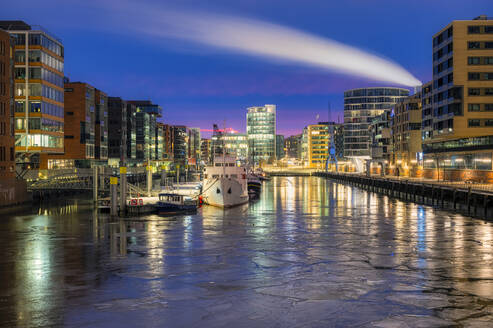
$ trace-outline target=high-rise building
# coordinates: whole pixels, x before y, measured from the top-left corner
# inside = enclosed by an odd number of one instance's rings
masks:
[[[284,140],[284,136],[282,135],[276,135],[276,159],[279,160],[285,157]]]
[[[174,141],[174,133],[173,128],[171,125],[165,124],[163,126],[164,145],[163,152],[163,159],[168,161],[172,161],[174,157],[173,153]]]
[[[409,95],[409,90],[405,89],[388,87],[380,87],[376,88],[366,88],[349,90],[344,93],[344,155],[351,158],[365,160],[370,158],[370,125],[373,119],[382,114],[385,110],[389,111],[399,100]]]
[[[0,30],[0,206],[6,206],[27,201],[27,191],[26,182],[21,179],[16,179],[15,168],[15,139],[13,122],[14,114],[14,84],[13,73],[14,69],[13,52],[14,42],[9,33]]]
[[[162,108],[158,105],[154,104],[150,101],[146,100],[138,100],[136,101],[127,101],[127,103],[135,105],[136,109],[136,159],[145,161],[157,159],[155,146],[156,142],[155,138],[156,138],[155,132],[156,128],[157,118],[162,116]]]
[[[125,161],[127,157],[127,103],[118,97],[108,97],[108,152],[109,164],[112,166],[118,166],[121,161]]]
[[[15,144],[14,129],[12,124],[14,115],[13,110],[14,97],[13,62],[12,54],[13,46],[13,40],[9,34],[0,30],[0,180],[14,179],[15,175],[15,154],[14,150]]]
[[[276,152],[276,105],[266,105],[261,107],[251,107],[247,109],[247,133],[249,145],[249,161],[255,164],[264,163],[271,163],[275,160]]]
[[[404,176],[416,176],[421,174],[421,170],[419,167],[422,161],[422,145],[421,136],[422,114],[422,109],[421,93],[419,93],[404,99],[395,105],[391,122],[392,148],[391,161],[394,166],[399,169],[399,175]]]
[[[95,103],[96,107],[95,124],[95,158],[102,161],[106,161],[108,158],[108,95],[100,90],[95,89]]]
[[[485,16],[480,16],[472,20],[453,21],[433,36],[433,78],[431,86],[423,86],[423,133],[424,175],[429,178],[439,176],[449,180],[468,180],[481,182],[486,181],[493,182],[492,162],[493,144],[493,19]],[[425,103],[429,97],[425,97],[425,92],[432,93],[431,104]]]
[[[210,163],[211,163],[211,157],[210,159],[211,153],[211,139],[202,138],[201,141],[201,161],[206,165]]]
[[[165,125],[162,123],[158,122],[156,123],[155,136],[155,142],[156,160],[160,161],[164,159],[165,138]]]
[[[65,150],[63,154],[52,154],[48,155],[47,164],[47,169],[61,168],[84,167],[91,167],[91,163],[95,158],[95,119],[96,115],[95,102],[95,88],[87,83],[79,82],[66,82],[64,92],[65,92],[64,119],[64,128],[65,132],[64,145]]]
[[[173,149],[174,159],[174,163],[182,168],[188,163],[188,130],[186,126],[173,126],[173,133],[174,145]]]
[[[200,144],[201,139],[200,132],[200,128],[189,128],[188,131],[188,164],[194,166],[198,166],[200,163],[200,151],[201,153]]]
[[[64,49],[61,41],[42,28],[29,25],[22,21],[0,21],[0,28],[8,32],[13,36],[15,45],[14,60],[15,66],[14,70],[15,86],[14,90],[15,96],[15,135],[16,141],[15,150],[18,163],[32,168],[46,165],[46,155],[51,154],[62,154],[64,150],[64,130],[63,126],[64,120]]]
[[[126,160],[130,163],[135,161],[137,157],[137,119],[136,108],[135,104],[126,101],[122,101],[127,110],[125,110],[126,114]]]

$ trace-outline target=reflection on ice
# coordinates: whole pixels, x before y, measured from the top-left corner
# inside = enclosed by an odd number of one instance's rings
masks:
[[[485,325],[493,314],[493,224],[419,205],[403,202],[318,178],[273,178],[265,183],[259,200],[248,205],[227,210],[204,206],[197,215],[168,217],[149,216],[138,218],[114,219],[96,213],[83,203],[65,204],[58,208],[46,208],[31,215],[7,218],[0,222],[0,243],[5,255],[0,259],[1,279],[0,326],[41,326],[45,325],[92,326],[169,326],[234,327],[273,326],[290,327],[311,326],[437,327],[458,324]]]

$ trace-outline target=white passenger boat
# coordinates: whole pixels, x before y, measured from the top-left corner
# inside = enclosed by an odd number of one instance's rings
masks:
[[[214,164],[206,167],[204,175],[203,191],[202,192],[204,202],[207,204],[220,207],[231,207],[247,203],[249,199],[248,192],[246,172],[245,167],[236,165],[236,158],[229,156],[215,157]]]

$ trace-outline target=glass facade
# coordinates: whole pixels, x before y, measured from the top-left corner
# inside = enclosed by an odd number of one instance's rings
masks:
[[[64,123],[64,49],[61,42],[44,31],[31,29],[29,25],[23,23],[23,28],[19,30],[10,30],[9,32],[13,37],[15,45],[14,56],[15,67],[14,72],[15,84],[14,91],[15,95],[16,131],[16,152],[38,152],[63,153]],[[37,114],[32,117],[33,113]]]
[[[262,107],[252,107],[248,108],[247,117],[247,133],[249,149],[249,161],[254,164],[265,163],[271,163],[275,160],[276,152],[276,105],[266,105]]]
[[[370,133],[369,129],[373,119],[382,114],[385,110],[390,111],[393,106],[401,99],[405,98],[410,94],[408,89],[384,87],[382,88],[368,88],[348,90],[344,94],[344,153],[345,157],[355,157],[370,158]]]

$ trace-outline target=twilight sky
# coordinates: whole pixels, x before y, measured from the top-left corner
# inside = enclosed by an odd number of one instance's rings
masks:
[[[373,81],[368,78],[342,74],[323,67],[268,57],[260,57],[253,54],[200,43],[218,29],[219,24],[207,19],[207,14],[239,17],[243,20],[259,33],[249,41],[259,51],[269,48],[278,49],[266,38],[256,44],[255,40],[262,34],[262,25],[253,20],[297,30],[317,37],[330,39],[397,63],[422,82],[431,79],[431,36],[452,20],[470,19],[482,14],[493,16],[493,0],[347,0],[343,1],[323,0],[217,0],[213,1],[189,0],[89,0],[83,1],[67,0],[17,0],[3,3],[0,19],[11,20],[23,20],[32,25],[40,25],[63,40],[65,48],[65,74],[73,81],[87,82],[113,96],[119,96],[125,99],[150,99],[163,107],[163,122],[211,129],[213,123],[221,124],[225,119],[228,126],[244,132],[246,107],[267,104],[277,104],[278,133],[288,136],[300,132],[304,126],[327,118],[327,108],[330,101],[333,120],[342,120],[343,93],[346,89],[369,86],[400,86],[394,83]],[[227,37],[241,46],[246,42],[244,33],[239,33],[232,27]],[[172,24],[173,20],[183,24],[179,39]],[[313,53],[307,42],[299,45],[299,50]],[[213,42],[229,43],[221,33]],[[281,46],[290,40],[278,37]],[[298,55],[296,50],[285,55]],[[187,17],[188,12],[196,16]]]

